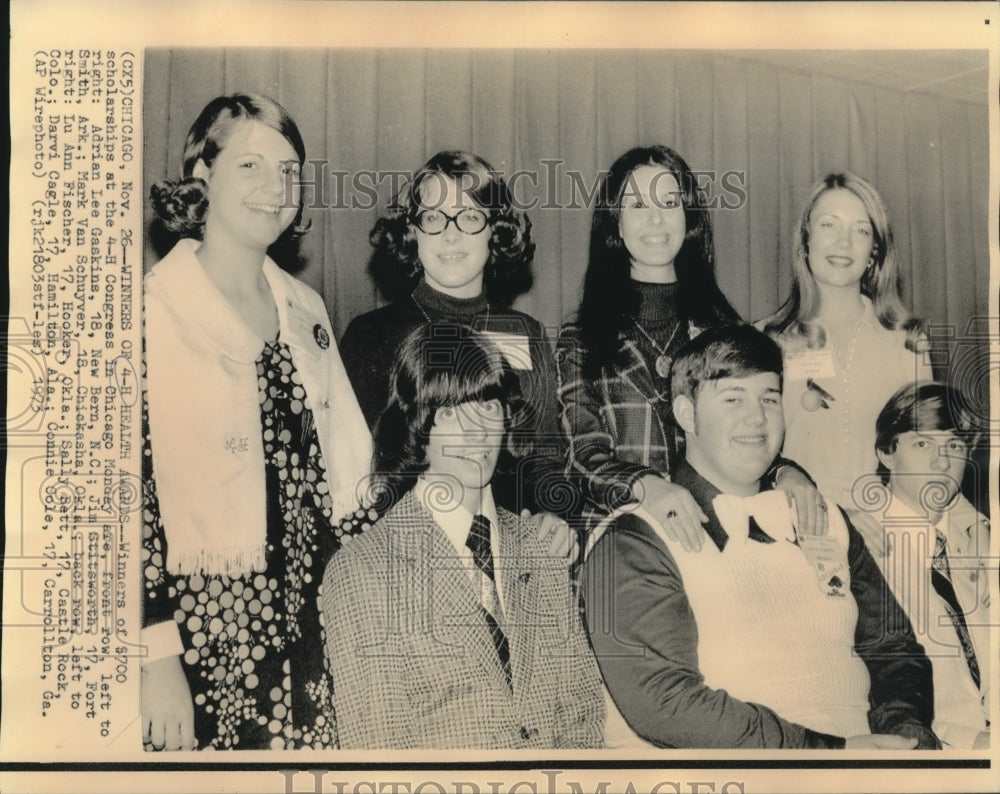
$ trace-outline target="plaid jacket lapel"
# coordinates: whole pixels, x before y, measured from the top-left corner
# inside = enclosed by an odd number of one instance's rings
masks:
[[[410,530],[402,548],[415,565],[415,583],[426,595],[425,613],[429,618],[426,635],[438,651],[449,646],[482,669],[484,676],[506,691],[507,685],[488,627],[479,610],[480,599],[455,547],[429,513],[410,492],[401,503],[400,517]]]
[[[632,386],[644,400],[649,401],[654,400],[658,393],[656,389],[650,372],[634,340],[626,338],[623,347],[627,354],[627,360],[615,375],[622,381]]]
[[[528,554],[528,545],[521,536],[526,532],[535,532],[534,524],[530,524],[526,531],[521,520],[504,510],[498,510],[501,527],[499,539],[501,578],[504,595],[506,620],[504,625],[511,647],[511,660],[514,696],[520,702],[529,688],[537,641],[536,637],[538,616],[534,607],[538,602],[539,576],[532,570],[534,561]]]
[[[652,375],[634,339],[625,336],[622,345],[627,354],[627,361],[618,374],[622,381],[628,383],[647,400],[655,400],[660,393],[656,386]],[[687,328],[687,339],[694,339],[703,329],[689,322]]]
[[[634,340],[630,339],[624,339],[623,348],[627,354],[627,360],[615,376],[619,381],[631,387],[641,397],[641,404],[645,410],[645,405],[655,403],[659,395],[650,372],[640,351]],[[656,410],[652,410],[651,415],[660,434],[659,440],[647,437],[646,442],[647,446],[651,444],[668,445],[668,439],[667,431]]]

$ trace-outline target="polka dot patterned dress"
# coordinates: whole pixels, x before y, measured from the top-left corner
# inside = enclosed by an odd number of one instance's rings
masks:
[[[331,554],[351,535],[368,527],[371,517],[361,513],[334,525],[324,466],[307,397],[287,346],[279,341],[266,344],[257,362],[267,489],[267,569],[236,578],[228,576],[177,576],[164,570],[164,555],[169,554],[169,531],[160,521],[152,472],[152,446],[145,437],[144,475],[147,485],[144,527],[145,624],[175,619],[184,645],[183,666],[190,686],[195,712],[195,731],[200,749],[260,749],[327,748],[336,746],[336,728],[318,597],[325,566]]]

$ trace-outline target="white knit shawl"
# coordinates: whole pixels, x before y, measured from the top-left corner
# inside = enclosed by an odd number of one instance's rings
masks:
[[[265,471],[256,361],[265,343],[243,322],[209,278],[195,255],[200,242],[185,238],[153,269],[145,281],[145,321],[149,426],[154,457],[153,468],[167,543],[166,569],[178,574],[243,574],[265,568],[266,520]],[[367,483],[371,460],[371,438],[338,353],[326,309],[319,295],[265,258],[263,270],[278,308],[281,340],[288,345],[305,390],[307,406],[312,409],[327,474],[326,480],[334,521],[356,507]]]

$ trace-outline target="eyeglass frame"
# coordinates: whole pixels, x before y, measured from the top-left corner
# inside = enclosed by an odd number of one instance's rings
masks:
[[[476,207],[469,207],[464,209],[452,216],[438,208],[431,208],[423,209],[419,212],[411,216],[411,220],[418,229],[429,236],[436,236],[444,233],[450,224],[454,223],[455,227],[464,234],[475,235],[481,234],[485,229],[491,225],[492,220],[488,213]],[[484,224],[478,231],[472,232],[467,231],[460,226],[458,220],[463,214],[470,212],[476,212],[484,218]],[[424,229],[420,219],[428,212],[432,212],[439,213],[444,216],[446,220],[444,225],[440,231],[430,232]]]

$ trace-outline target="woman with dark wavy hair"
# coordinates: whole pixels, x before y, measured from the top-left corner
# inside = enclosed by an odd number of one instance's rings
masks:
[[[557,344],[558,395],[570,469],[582,478],[587,504],[584,510],[590,529],[616,507],[635,501],[660,518],[667,531],[692,548],[701,546],[705,516],[686,490],[669,480],[679,453],[669,391],[669,375],[673,356],[683,344],[704,329],[742,321],[716,283],[711,220],[693,174],[682,157],[667,146],[634,147],[616,160],[600,185],[592,222],[589,257],[582,300],[575,322],[564,325]],[[768,480],[780,473],[780,487],[796,499],[801,528],[808,532],[823,521],[815,489],[801,472],[781,461]]]
[[[146,277],[144,417],[143,642],[150,649],[142,668],[141,707],[144,741],[157,749],[265,749],[336,746],[336,730],[318,606],[318,586],[324,566],[346,532],[336,521],[357,507],[357,488],[369,473],[371,438],[338,354],[324,303],[318,294],[280,269],[267,253],[277,241],[302,234],[300,196],[295,177],[305,156],[301,135],[285,109],[265,96],[237,94],[213,99],[196,119],[186,141],[182,179],[155,184],[151,195],[159,221],[181,238]]]
[[[932,380],[933,373],[926,356],[918,350],[925,338],[923,324],[903,303],[900,266],[885,202],[871,182],[851,173],[832,173],[815,183],[794,231],[791,292],[783,305],[760,325],[780,343],[785,354],[784,400],[786,423],[784,452],[804,465],[825,493],[846,507],[855,507],[852,491],[856,481],[876,469],[872,431],[880,409],[899,387],[918,380]]]
[[[464,323],[492,337],[517,373],[526,408],[512,433],[540,450],[558,447],[554,363],[545,330],[535,318],[510,308],[512,300],[532,285],[531,263],[534,251],[529,217],[515,208],[506,182],[486,160],[468,152],[446,151],[436,154],[416,172],[375,225],[369,236],[374,249],[369,268],[382,294],[393,303],[356,317],[349,325],[340,343],[344,362],[370,427],[387,404],[389,385],[387,358],[393,356],[412,329],[425,325]],[[572,507],[575,495],[565,482],[558,457],[553,453],[524,460],[517,474],[494,484],[499,500],[508,509],[567,513]]]

